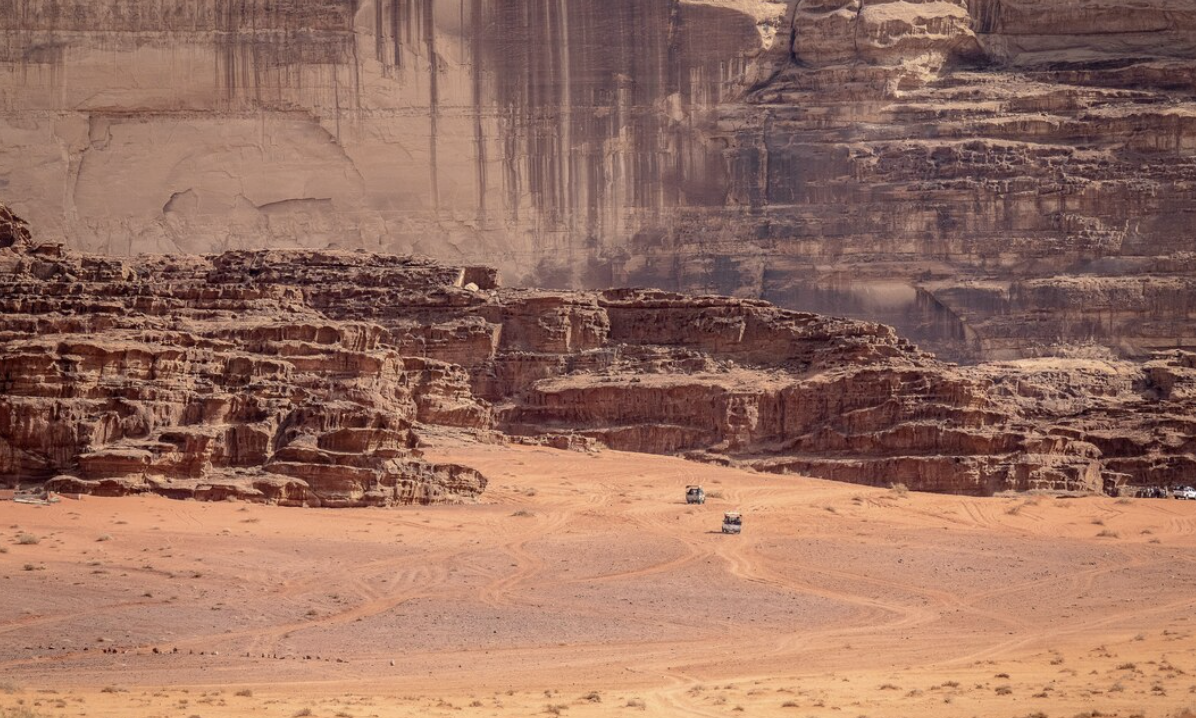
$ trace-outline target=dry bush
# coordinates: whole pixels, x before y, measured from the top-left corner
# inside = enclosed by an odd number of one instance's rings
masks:
[[[0,718],[50,718],[45,714],[36,712],[31,708],[27,706],[16,706],[8,708],[0,708]]]
[[[895,496],[900,497],[904,497],[908,495],[910,490],[904,483],[893,483],[890,488],[890,493]]]
[[[35,545],[40,543],[40,538],[32,534],[26,533],[20,533],[17,538],[17,543],[20,545]]]
[[[1095,536],[1102,538],[1120,538],[1120,534],[1118,532],[1107,529],[1101,531]]]

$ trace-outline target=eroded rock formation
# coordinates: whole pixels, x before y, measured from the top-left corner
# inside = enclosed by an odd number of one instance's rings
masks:
[[[1192,346],[1190,217],[1196,203],[1196,11],[1164,0],[1129,3],[1083,0],[1062,5],[1016,0],[921,2],[798,0],[795,10],[792,64],[719,121],[732,145],[733,174],[754,177],[741,201],[759,210],[758,220],[725,235],[724,250],[742,278],[727,277],[724,291],[740,284],[762,287],[760,295],[785,305],[874,317],[891,323],[919,343],[956,358],[1013,358],[1074,351],[1074,345],[1099,344],[1133,356],[1159,349]]]
[[[1172,483],[1195,465],[1196,354],[1173,353],[1140,365],[1122,361],[1028,361],[960,368],[921,352],[885,325],[784,310],[760,300],[636,290],[572,292],[498,288],[493,270],[371,253],[298,250],[233,251],[206,257],[163,255],[122,259],[82,254],[31,239],[23,222],[0,209],[0,481],[45,481],[62,490],[113,493],[145,491],[204,499],[236,495],[286,503],[344,506],[459,500],[476,497],[486,480],[463,467],[430,465],[419,457],[420,439],[448,429],[491,438],[498,430],[521,440],[682,455],[872,484],[904,483],[915,489],[983,494],[1009,489],[1097,490]]]
[[[328,0],[315,2],[15,0],[0,4],[0,188],[48,239],[103,253],[206,252],[270,247],[359,248],[497,265],[510,283],[563,288],[641,286],[762,298],[786,307],[882,321],[944,356],[968,360],[1022,358],[1100,345],[1133,357],[1194,344],[1191,216],[1196,205],[1196,10],[1176,0],[1038,2],[1033,0]]]
[[[150,491],[176,497],[221,498],[231,495],[296,505],[347,506],[456,501],[477,497],[485,487],[485,478],[465,467],[432,465],[419,459],[417,424],[486,429],[492,422],[490,408],[473,400],[466,371],[431,359],[398,355],[379,326],[359,321],[335,321],[312,306],[337,292],[346,297],[371,287],[395,286],[424,302],[433,302],[458,273],[428,262],[364,255],[296,252],[283,256],[234,252],[213,259],[161,256],[132,262],[65,252],[60,246],[24,242],[0,250],[0,476],[9,481],[46,481],[57,490],[109,494]],[[312,284],[313,296],[305,296],[302,285]]]

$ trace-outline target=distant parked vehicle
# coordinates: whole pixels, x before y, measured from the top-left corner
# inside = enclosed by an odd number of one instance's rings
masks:
[[[736,512],[726,512],[724,516],[722,527],[722,532],[726,534],[740,534],[742,530],[742,518],[740,514]]]
[[[1196,488],[1189,486],[1178,488],[1174,493],[1174,497],[1177,499],[1196,500]]]
[[[705,504],[706,496],[704,489],[699,486],[688,486],[686,492],[686,504]]]

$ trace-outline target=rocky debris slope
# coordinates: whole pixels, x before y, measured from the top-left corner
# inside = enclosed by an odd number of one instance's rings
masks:
[[[430,465],[419,458],[420,440],[447,427],[489,437],[498,429],[522,441],[664,453],[880,485],[902,482],[915,489],[983,494],[1009,489],[1111,490],[1121,485],[1170,484],[1192,467],[1196,359],[1180,352],[1140,365],[1117,361],[1016,363],[960,368],[921,352],[884,325],[782,310],[763,301],[640,290],[569,292],[497,288],[493,270],[361,252],[236,251],[208,257],[149,256],[121,259],[82,255],[31,240],[23,224],[4,211],[0,255],[0,481],[46,481],[59,490],[101,493],[150,492],[207,499],[235,495],[292,504],[347,506],[462,500],[478,496],[486,481],[468,468]]]

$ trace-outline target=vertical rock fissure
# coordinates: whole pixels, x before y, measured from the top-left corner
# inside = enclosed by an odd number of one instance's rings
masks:
[[[425,36],[429,78],[429,143],[430,165],[430,186],[433,212],[438,214],[440,209],[438,146],[439,103],[439,63],[437,55],[435,33],[435,0],[423,0],[423,29]]]
[[[482,0],[470,0],[471,51],[470,55],[471,87],[474,122],[475,162],[475,174],[477,197],[477,221],[484,226],[487,219],[486,197],[487,193],[487,151],[483,107],[485,100],[482,55],[482,35],[484,26]]]

